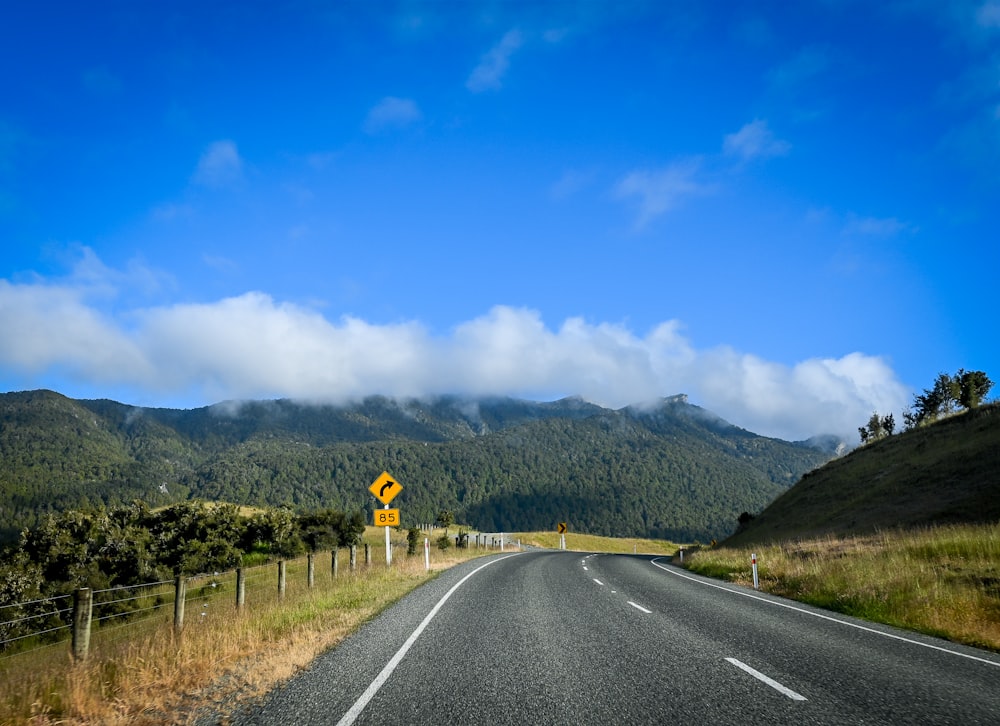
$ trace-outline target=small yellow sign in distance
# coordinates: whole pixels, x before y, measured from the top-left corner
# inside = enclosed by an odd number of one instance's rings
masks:
[[[379,509],[374,512],[374,526],[397,527],[400,525],[400,516],[399,509]]]
[[[388,505],[403,489],[402,485],[384,470],[381,475],[375,480],[369,488],[370,492],[384,504]]]
[[[560,522],[558,525],[557,530],[559,534],[563,534],[566,533],[567,529],[567,524],[564,522]]]

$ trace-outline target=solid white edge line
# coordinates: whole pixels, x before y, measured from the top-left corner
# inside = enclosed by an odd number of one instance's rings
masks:
[[[337,726],[351,726],[367,705],[388,679],[412,646],[444,604],[467,580],[486,567],[505,559],[516,556],[523,553],[514,553],[490,561],[480,566],[462,578],[439,600],[364,692],[338,722]]]
[[[674,568],[668,568],[658,563],[654,560],[650,560],[650,564],[668,573],[696,583],[755,600],[847,626],[881,636],[987,664],[996,667],[1000,667],[1000,663],[972,655],[963,653],[936,645],[925,643],[898,635],[857,624],[788,604],[709,582],[679,572]]]
[[[752,676],[785,695],[792,700],[803,701],[807,700],[804,696],[784,686],[780,683],[740,661],[734,658],[725,658],[726,661],[745,671]]]
[[[645,608],[632,601],[628,601],[628,604],[646,614],[650,614],[653,612]]]

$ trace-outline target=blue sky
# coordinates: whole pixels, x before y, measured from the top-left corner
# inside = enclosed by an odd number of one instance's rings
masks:
[[[994,285],[1000,244],[1000,0],[736,2],[124,2],[62,3],[41,1],[5,7],[0,40],[0,391],[50,388],[75,398],[109,398],[141,406],[195,407],[231,399],[287,397],[338,402],[366,395],[504,394],[547,400],[573,394],[614,408],[678,393],[749,430],[794,440],[828,432],[854,438],[873,410],[899,415],[938,373],[974,368],[1000,379]]]

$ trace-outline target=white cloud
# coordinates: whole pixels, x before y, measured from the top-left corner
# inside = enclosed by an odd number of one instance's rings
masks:
[[[366,133],[372,134],[387,130],[403,128],[421,119],[423,115],[416,103],[410,99],[387,96],[383,99],[370,110],[365,120],[363,127]]]
[[[789,143],[774,137],[765,120],[758,119],[744,125],[739,131],[724,136],[723,150],[726,154],[738,157],[742,160],[747,161],[759,158],[767,158],[786,155],[791,147]]]
[[[576,394],[599,404],[615,408],[678,393],[688,393],[692,401],[738,425],[759,433],[795,440],[827,432],[855,438],[857,427],[875,410],[886,413],[903,410],[909,394],[883,359],[855,352],[836,359],[809,359],[790,366],[726,348],[695,350],[676,320],[664,322],[643,335],[621,324],[569,318],[556,328],[546,325],[538,311],[499,306],[480,317],[459,324],[448,335],[434,336],[418,322],[377,325],[350,316],[332,322],[315,310],[278,301],[257,291],[213,302],[131,310],[114,318],[87,301],[86,286],[21,284],[0,280],[0,375],[39,381],[61,376],[81,385],[133,391],[142,402],[179,396],[196,397],[202,406],[222,400],[282,397],[339,402],[376,394],[410,398],[442,394],[507,395],[545,399]]]
[[[243,163],[235,143],[229,140],[221,140],[211,143],[200,157],[193,179],[195,183],[212,187],[225,187],[240,181],[243,175]]]
[[[642,228],[651,220],[675,208],[688,197],[707,193],[711,190],[710,186],[701,182],[698,177],[699,165],[697,161],[684,161],[674,163],[661,170],[639,170],[631,172],[618,183],[614,192],[618,198],[638,198],[637,228]]]
[[[523,38],[520,30],[514,29],[506,33],[497,45],[492,48],[481,58],[480,62],[472,72],[466,82],[466,88],[475,93],[500,89],[503,77],[509,68],[510,58],[516,50],[520,48],[523,42]]]

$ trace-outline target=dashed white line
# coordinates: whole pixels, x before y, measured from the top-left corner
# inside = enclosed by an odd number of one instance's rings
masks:
[[[646,614],[651,614],[652,611],[643,607],[632,601],[628,601],[628,604]]]
[[[593,578],[593,581],[599,585],[602,586],[605,584],[596,578]]]
[[[752,676],[778,691],[792,700],[801,701],[807,700],[804,696],[788,688],[753,668],[734,658],[726,658],[725,660],[730,663],[743,670]]]
[[[1000,667],[1000,662],[990,660],[961,652],[868,627],[827,615],[822,614],[732,588],[710,582],[684,574],[673,567],[669,568],[660,564],[655,560],[651,560],[650,564],[667,573],[699,584],[758,601],[857,629],[866,632],[918,646],[954,655],[996,667]]]

